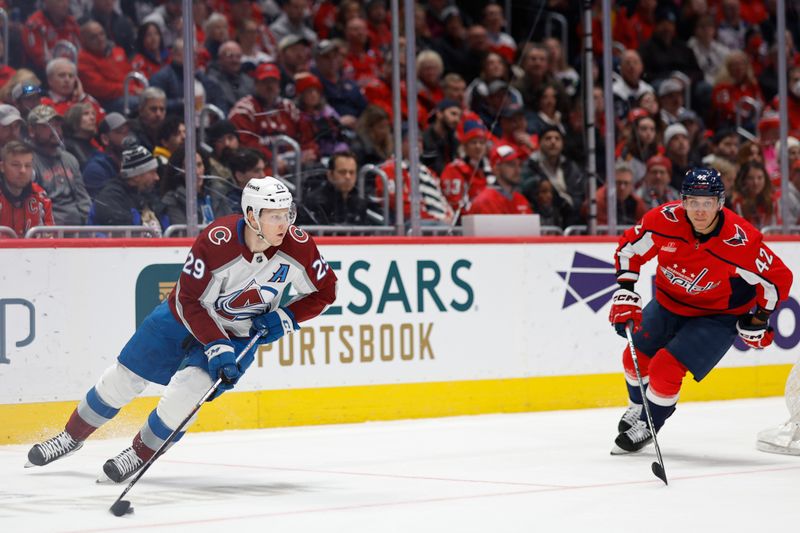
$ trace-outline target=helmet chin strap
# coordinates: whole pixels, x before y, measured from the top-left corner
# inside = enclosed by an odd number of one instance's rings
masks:
[[[256,234],[258,238],[266,244],[269,245],[269,242],[265,238],[262,231],[261,227],[260,222],[254,215],[256,226],[254,227],[250,222],[248,217],[244,217],[247,224]],[[251,213],[254,211],[250,211]]]

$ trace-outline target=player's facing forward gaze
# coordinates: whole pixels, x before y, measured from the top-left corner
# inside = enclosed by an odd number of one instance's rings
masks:
[[[218,378],[223,380],[217,395],[232,388],[254,360],[255,346],[237,365],[235,357],[255,331],[267,330],[258,343],[270,343],[300,328],[299,324],[318,315],[335,300],[336,278],[309,235],[293,225],[296,210],[291,194],[280,181],[272,177],[251,179],[243,189],[242,214],[223,217],[210,224],[196,239],[186,260],[177,284],[167,299],[152,311],[122,350],[116,362],[106,370],[73,412],[63,432],[31,448],[28,454],[29,466],[42,466],[76,451],[86,438],[144,390],[149,382],[167,386],[158,404],[134,438],[131,446],[104,464],[103,471],[113,481],[120,482],[130,477],[147,461],[188,414],[196,403]],[[288,301],[285,293],[290,283],[300,296]]]
[[[615,257],[619,289],[613,294],[610,321],[622,336],[628,320],[634,323],[633,339],[646,392],[646,399],[640,392],[629,347],[623,352],[623,363],[630,404],[619,423],[613,453],[636,452],[653,440],[643,410],[643,402],[648,401],[656,433],[674,411],[687,369],[698,383],[714,368],[732,345],[737,335],[751,347],[758,349],[771,345],[774,334],[768,319],[779,303],[787,298],[792,281],[792,273],[764,242],[762,234],[744,219],[724,207],[724,187],[718,172],[707,168],[697,168],[687,172],[682,185],[681,200],[664,204],[649,211],[638,225],[626,231],[620,240]],[[634,290],[642,264],[657,256],[655,296],[642,310],[641,298]]]

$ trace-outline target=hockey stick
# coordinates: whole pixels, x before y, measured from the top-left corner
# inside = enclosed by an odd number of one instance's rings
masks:
[[[654,426],[646,395],[646,393],[642,379],[637,356],[633,341],[632,334],[634,326],[633,321],[629,320],[626,324],[625,331],[635,369],[638,384],[642,397],[648,425],[652,435],[657,458],[657,462],[652,463],[652,472],[668,486],[668,481],[666,475],[663,460],[657,440],[656,432]]]
[[[124,497],[152,465],[165,451],[169,445],[209,397],[214,394],[221,383],[222,379],[218,378],[200,399],[192,410],[172,432],[153,455],[148,460],[134,477],[109,509],[111,513],[118,517],[134,511],[129,500],[123,500]],[[257,342],[268,331],[262,330],[253,336],[247,344],[238,355],[236,359],[237,364],[242,360],[244,356]]]

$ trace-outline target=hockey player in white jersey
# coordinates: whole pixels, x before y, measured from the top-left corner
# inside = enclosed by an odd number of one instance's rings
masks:
[[[320,315],[336,298],[336,276],[322,257],[310,235],[293,225],[296,211],[291,192],[273,176],[250,180],[242,192],[242,215],[232,215],[216,220],[199,235],[189,253],[176,286],[167,299],[148,316],[122,350],[115,363],[107,369],[70,416],[63,432],[30,448],[27,466],[42,466],[77,451],[94,431],[115,416],[120,409],[140,394],[150,382],[167,386],[158,404],[134,438],[131,446],[103,464],[104,474],[114,482],[122,482],[138,471],[189,413],[196,403],[219,377],[223,382],[216,395],[232,388],[253,361],[257,345],[237,365],[236,356],[255,332],[267,330],[259,344],[271,343],[299,328],[299,323]],[[279,306],[290,283],[300,296]]]

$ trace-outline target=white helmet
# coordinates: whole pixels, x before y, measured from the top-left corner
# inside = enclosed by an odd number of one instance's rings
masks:
[[[289,209],[289,224],[293,224],[296,217],[296,207],[293,201],[293,196],[286,186],[279,180],[271,176],[266,176],[262,178],[254,178],[248,181],[243,190],[241,202],[242,210],[248,225],[247,216],[248,210],[252,210],[256,218],[256,225],[253,229],[261,233],[258,218],[262,209]]]

